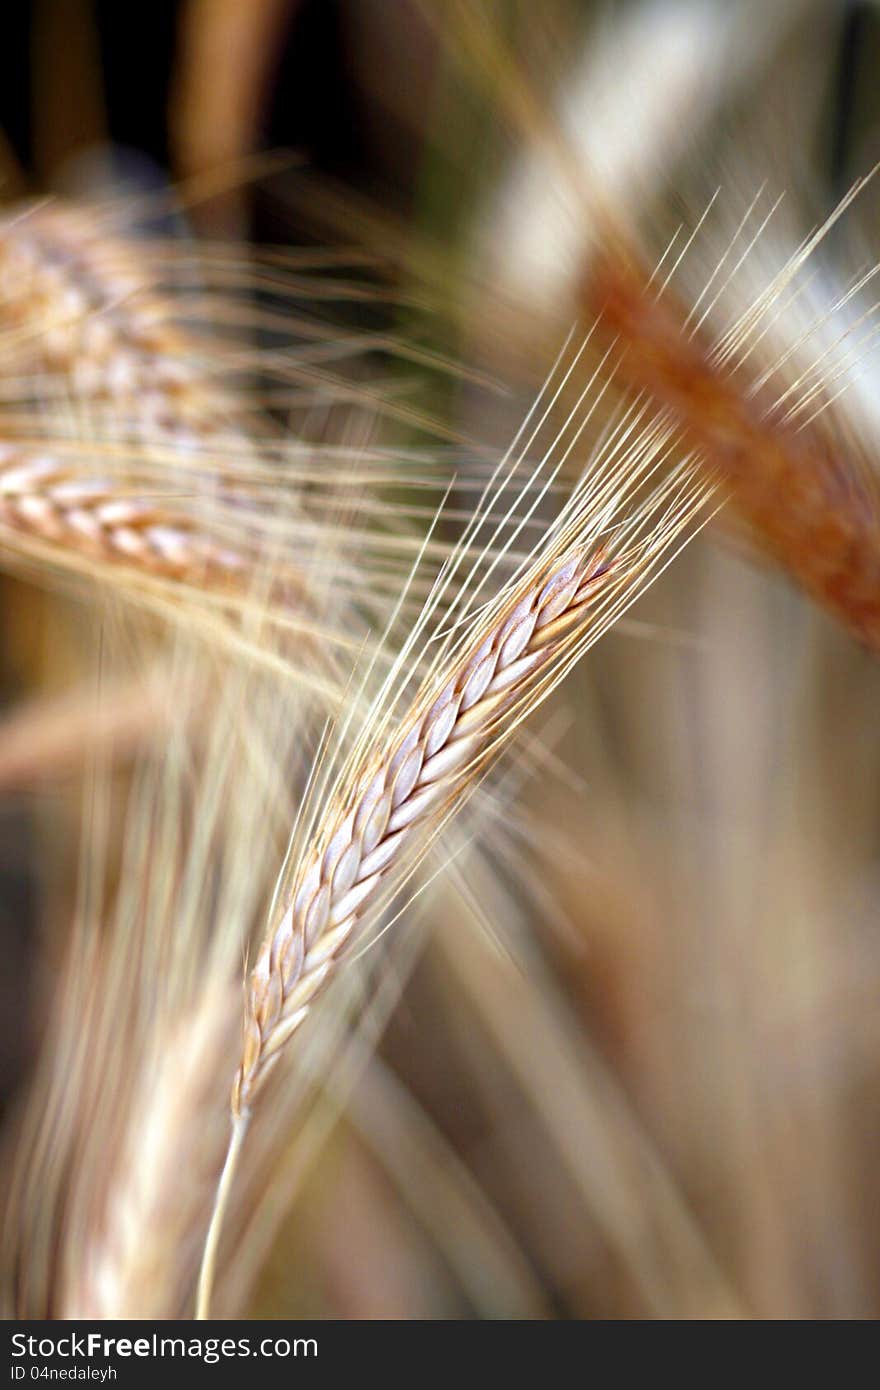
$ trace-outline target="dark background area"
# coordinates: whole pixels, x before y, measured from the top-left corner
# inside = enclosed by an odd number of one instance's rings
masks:
[[[59,149],[69,158],[94,142],[96,113],[104,125],[109,144],[126,167],[122,151],[148,157],[157,176],[176,175],[174,140],[169,128],[169,109],[186,0],[153,0],[148,4],[121,5],[113,0],[8,0],[4,8],[4,37],[0,53],[0,126],[32,192],[53,186],[59,175]],[[295,150],[312,168],[398,206],[408,201],[418,156],[418,136],[389,104],[375,100],[382,76],[376,85],[359,70],[359,44],[364,26],[354,21],[366,14],[371,41],[390,33],[395,11],[409,6],[352,5],[349,0],[286,0],[263,93],[255,141],[257,148]],[[407,100],[418,103],[421,74],[419,63],[410,73],[415,87]],[[411,11],[400,40],[420,25]],[[389,64],[396,69],[401,54],[388,51]],[[53,112],[44,110],[47,91]]]

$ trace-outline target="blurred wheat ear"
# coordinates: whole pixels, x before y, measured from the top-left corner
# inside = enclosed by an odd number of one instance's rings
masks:
[[[136,593],[138,579],[170,583],[193,595],[213,588],[232,605],[245,599],[260,558],[256,517],[252,473],[258,446],[244,402],[225,380],[223,361],[210,338],[195,339],[178,325],[176,309],[153,284],[147,251],[114,230],[121,211],[50,203],[9,209],[0,223],[0,325],[3,331],[4,401],[0,422],[0,522],[9,546],[33,561],[96,577],[109,565],[108,582]],[[276,578],[277,602],[291,616],[306,604],[304,580],[290,555]],[[74,442],[52,436],[55,430],[70,432],[72,409]],[[285,507],[296,505],[290,490]]]
[[[824,228],[779,276],[779,290],[771,284],[758,305],[742,314],[743,328],[734,327],[714,352],[702,345],[691,314],[673,296],[652,290],[653,277],[618,241],[588,269],[582,294],[587,318],[621,347],[620,378],[670,412],[680,430],[682,445],[720,475],[764,551],[851,633],[874,650],[880,650],[880,490],[874,460],[866,461],[854,436],[835,431],[830,402],[834,389],[833,377],[825,389],[825,410],[813,382],[801,411],[792,402],[791,386],[781,390],[777,400],[757,397],[745,372],[736,370],[737,349],[743,353],[785,286],[824,233]]]
[[[321,453],[297,453],[264,405],[256,374],[265,360],[239,334],[261,320],[259,310],[235,295],[252,285],[243,247],[206,250],[170,246],[150,235],[124,235],[126,203],[104,205],[27,204],[7,210],[0,222],[0,541],[4,562],[31,577],[105,588],[169,616],[179,615],[240,643],[267,621],[285,635],[281,649],[250,641],[251,656],[286,661],[291,675],[332,706],[341,702],[350,654],[364,644],[369,615],[384,601],[371,587],[372,568],[392,570],[418,542],[385,515],[383,528],[363,526],[358,543],[370,548],[360,569],[356,547],[349,544],[335,567],[332,556],[343,547],[345,510],[353,503],[336,498]],[[179,293],[202,276],[213,293],[207,322],[193,334],[186,317],[200,311],[200,296]],[[359,474],[360,450],[356,444],[338,449],[337,461],[349,464],[347,484],[354,498],[370,481]],[[306,294],[312,289],[300,276],[289,291],[284,258],[278,254],[270,272],[274,292]],[[341,400],[353,415],[349,387],[325,371],[320,394],[328,407]],[[272,365],[278,376],[310,371],[295,355]],[[315,483],[321,505],[304,511],[302,494]],[[320,352],[333,353],[333,333],[316,328]],[[176,283],[177,298],[162,288],[162,275]]]

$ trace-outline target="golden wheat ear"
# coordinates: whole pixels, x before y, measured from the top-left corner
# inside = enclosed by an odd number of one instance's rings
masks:
[[[198,1298],[198,1315],[206,1317],[223,1215],[253,1105],[264,1082],[330,980],[339,956],[369,928],[392,893],[401,888],[446,822],[461,808],[488,766],[527,715],[545,698],[576,660],[631,603],[705,505],[708,490],[685,464],[652,489],[649,481],[664,461],[667,436],[654,425],[640,434],[631,421],[621,455],[619,441],[610,446],[604,469],[601,454],[516,575],[487,601],[484,591],[495,566],[491,552],[479,583],[461,588],[441,613],[442,583],[401,653],[339,774],[319,792],[301,823],[302,849],[291,857],[294,867],[246,984],[243,1052],[232,1090],[232,1138],[207,1242]],[[512,508],[503,501],[512,473],[486,488],[458,561],[450,565],[446,583],[495,509],[509,519]],[[426,642],[427,672],[414,696],[400,694],[400,674],[419,660],[419,643],[431,619],[439,620],[433,641]],[[537,485],[528,505],[534,511],[543,493]]]
[[[613,574],[601,553],[582,548],[546,567],[523,593],[511,595],[489,630],[482,629],[454,666],[424,691],[413,714],[390,744],[367,755],[352,801],[343,799],[322,831],[322,839],[294,886],[292,901],[260,952],[250,976],[244,1053],[233,1091],[233,1114],[247,1112],[282,1047],[303,1021],[339,955],[373,904],[402,874],[416,842],[452,812],[503,735],[505,720],[515,723],[516,713],[561,650],[569,630],[589,622],[598,590]]]

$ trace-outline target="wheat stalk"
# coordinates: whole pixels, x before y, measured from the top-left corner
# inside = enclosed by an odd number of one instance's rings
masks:
[[[101,878],[84,891],[74,914],[47,1024],[51,1043],[43,1051],[4,1204],[6,1249],[16,1261],[15,1306],[41,1316],[179,1316],[190,1294],[210,1208],[211,1186],[225,1141],[225,1116],[214,1102],[237,1059],[237,1000],[241,934],[261,917],[281,834],[290,819],[290,788],[298,783],[300,752],[310,735],[297,688],[285,674],[263,674],[250,659],[234,659],[174,625],[163,667],[162,739],[142,748],[118,803],[114,781],[97,773],[87,803],[89,855]],[[125,626],[139,668],[153,630],[135,609]],[[245,831],[258,814],[265,833],[261,848],[254,847]]]

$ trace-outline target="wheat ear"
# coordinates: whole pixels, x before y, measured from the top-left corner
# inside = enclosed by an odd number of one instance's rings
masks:
[[[212,438],[229,425],[236,403],[213,382],[205,359],[211,344],[193,338],[176,325],[173,303],[157,292],[139,264],[136,245],[106,232],[98,209],[55,203],[11,209],[0,226],[0,320],[6,330],[7,350],[14,352],[16,364],[29,356],[39,372],[57,374],[78,398],[107,403],[138,435],[170,439]]]
[[[436,692],[428,692],[415,715],[406,720],[391,746],[378,752],[361,778],[351,804],[334,817],[294,887],[292,900],[258,956],[249,979],[243,1056],[233,1089],[233,1113],[246,1112],[282,1048],[307,1015],[314,1000],[331,973],[334,960],[353,935],[372,903],[399,875],[416,839],[453,809],[488,753],[503,736],[504,723],[557,651],[564,632],[586,620],[597,589],[610,575],[603,557],[579,550],[540,578],[486,636],[482,635]]]
[[[670,515],[659,521],[653,498],[635,522],[635,536],[649,515],[653,524],[647,535],[624,551],[622,530],[617,536],[618,551],[613,559],[603,536],[609,514],[585,519],[581,496],[518,582],[509,584],[491,606],[480,610],[454,654],[438,661],[409,710],[391,732],[385,721],[367,731],[340,777],[292,882],[290,894],[265,939],[247,981],[242,1058],[231,1089],[232,1139],[207,1240],[197,1299],[197,1318],[207,1316],[223,1211],[255,1098],[284,1049],[331,978],[338,957],[375,917],[378,908],[400,887],[443,824],[459,808],[489,762],[520,723],[632,599],[639,584],[706,498],[700,485],[688,495],[680,490]]]
[[[668,295],[660,299],[648,291],[649,278],[637,261],[612,254],[601,257],[591,272],[585,293],[588,313],[624,347],[618,371],[625,382],[646,391],[676,417],[685,445],[725,478],[737,506],[770,556],[849,630],[875,650],[880,650],[880,496],[868,481],[868,475],[821,424],[821,417],[800,428],[785,422],[773,408],[765,408],[687,329],[687,313]]]
[[[242,420],[242,403],[218,381],[211,340],[193,337],[176,325],[174,301],[157,292],[139,261],[136,244],[107,232],[108,214],[94,208],[53,203],[12,209],[0,224],[0,318],[7,353],[17,365],[30,362],[34,370],[25,386],[38,400],[55,375],[75,402],[103,407],[97,423],[144,445],[162,445],[169,458],[158,457],[166,489],[175,490],[174,466],[178,453],[184,469],[192,460],[194,450],[209,457],[222,488],[224,474],[233,471],[227,503],[242,516],[248,500],[240,485],[248,463],[255,455],[255,443]],[[90,464],[16,443],[0,448],[0,525],[82,556],[204,588],[227,588],[253,582],[254,551],[213,534],[203,506],[175,507],[143,494],[152,490],[132,477],[122,489],[118,477],[102,475]],[[284,598],[300,600],[310,587],[292,563],[287,563]],[[189,478],[196,491],[205,484]],[[289,512],[295,498],[284,500]]]
[[[120,564],[156,575],[203,585],[237,583],[246,577],[251,563],[243,551],[211,537],[195,517],[142,498],[120,495],[119,483],[58,455],[18,446],[0,446],[0,526],[103,563]]]
[[[228,423],[241,410],[234,397],[218,388],[205,361],[211,344],[194,341],[174,324],[173,302],[156,293],[139,265],[135,246],[106,233],[98,210],[54,203],[11,209],[0,224],[0,319],[7,353],[16,364],[30,364],[34,373],[25,386],[38,400],[55,374],[74,400],[102,405],[114,435],[128,434],[145,443],[158,442],[190,463],[192,448],[222,444],[240,467],[254,453],[247,432]],[[144,494],[157,489],[115,476],[102,476],[94,465],[49,449],[18,443],[0,446],[0,523],[14,547],[19,537],[47,544],[59,561],[84,559],[203,588],[239,589],[253,580],[254,554],[211,533],[204,507],[178,507]],[[160,462],[172,493],[176,487],[172,466]],[[290,566],[288,590],[299,592],[303,586]]]
[[[399,882],[415,841],[439,823],[464,794],[508,715],[551,657],[565,631],[586,614],[596,589],[607,573],[602,561],[583,552],[575,554],[532,586],[485,638],[481,637],[451,675],[405,720],[396,740],[369,759],[350,805],[333,813],[294,885],[291,901],[262,946],[247,982],[243,1051],[231,1094],[232,1134],[208,1234],[197,1298],[197,1319],[207,1318],[222,1219],[255,1096],[286,1045],[328,982],[335,961],[384,890]]]

